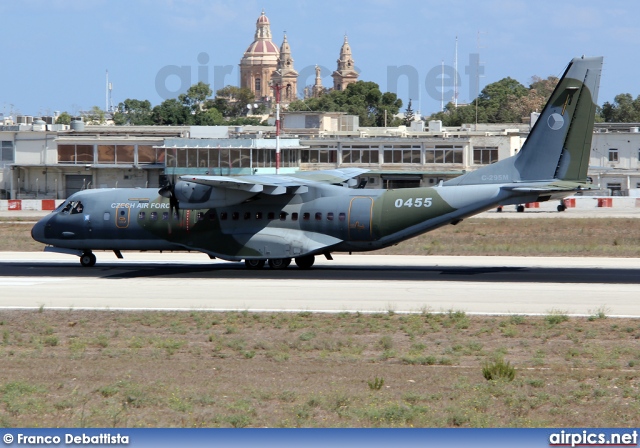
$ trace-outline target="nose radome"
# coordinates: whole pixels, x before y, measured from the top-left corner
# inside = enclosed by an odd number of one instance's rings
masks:
[[[33,239],[39,242],[44,243],[45,243],[44,238],[45,237],[44,232],[45,227],[47,219],[45,218],[37,222],[33,227],[31,231],[31,235]]]

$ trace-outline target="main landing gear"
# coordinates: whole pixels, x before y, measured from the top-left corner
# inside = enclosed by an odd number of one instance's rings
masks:
[[[96,256],[90,251],[85,251],[80,257],[80,262],[83,267],[91,267],[95,265],[96,263]]]
[[[268,262],[270,268],[276,270],[286,269],[291,263],[292,259],[290,258],[278,258],[276,259],[269,259]],[[310,269],[313,265],[316,257],[312,255],[300,257],[295,258],[296,265],[301,269]],[[261,269],[266,265],[266,260],[262,259],[245,259],[245,267],[252,270]]]

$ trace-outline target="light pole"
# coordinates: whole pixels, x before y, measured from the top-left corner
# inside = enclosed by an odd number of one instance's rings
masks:
[[[279,174],[280,162],[280,108],[280,93],[282,88],[281,84],[275,83],[271,86],[275,93],[276,107],[276,123],[275,121],[276,129],[276,174]]]

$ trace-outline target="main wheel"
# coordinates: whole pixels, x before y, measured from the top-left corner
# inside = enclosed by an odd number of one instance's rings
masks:
[[[270,268],[275,269],[285,269],[289,266],[291,262],[291,258],[282,258],[280,259],[269,259],[268,262]]]
[[[96,256],[90,251],[88,251],[83,253],[80,257],[80,262],[83,267],[91,267],[95,265],[96,263]]]
[[[245,264],[246,268],[256,270],[261,269],[263,268],[265,264],[265,260],[261,259],[245,259]]]
[[[563,204],[561,204],[557,206],[557,211],[560,212],[564,212],[566,210],[566,206]]]
[[[298,257],[294,259],[296,264],[300,269],[310,269],[313,265],[315,260],[315,256],[311,255],[308,256]]]

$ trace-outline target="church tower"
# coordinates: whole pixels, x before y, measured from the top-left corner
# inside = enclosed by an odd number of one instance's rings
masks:
[[[270,23],[263,10],[256,23],[256,31],[254,36],[254,40],[246,50],[240,62],[240,77],[241,87],[245,87],[251,90],[257,99],[272,97],[271,78],[278,65],[279,55],[279,51],[276,45],[272,41],[272,37],[270,27]]]
[[[321,73],[321,69],[317,64],[315,67],[315,73],[316,73],[314,86],[313,86],[312,90],[312,94],[311,96],[315,98],[319,98],[324,92],[324,88],[322,84]]]
[[[291,49],[285,33],[284,39],[280,48],[280,54],[278,59],[277,66],[271,77],[273,82],[281,86],[281,102],[287,104],[296,99],[297,99],[297,85],[298,73],[294,68],[293,59],[291,55]]]
[[[355,83],[358,78],[358,74],[355,70],[354,61],[353,61],[351,49],[347,39],[347,36],[345,35],[343,44],[340,52],[340,56],[337,62],[337,70],[332,73],[332,77],[334,81],[334,90],[344,90],[348,84]]]

